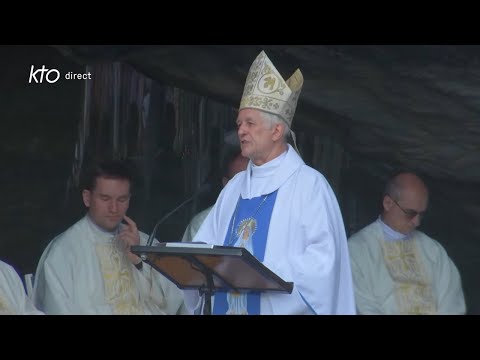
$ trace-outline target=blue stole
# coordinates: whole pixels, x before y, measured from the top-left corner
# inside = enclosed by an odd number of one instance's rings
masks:
[[[261,262],[263,262],[271,217],[277,194],[277,190],[267,195],[264,195],[250,199],[251,200],[239,198],[235,212],[232,216],[224,242],[223,246],[229,246],[244,247]],[[215,315],[241,314],[256,315],[260,314],[260,293],[256,292],[242,293],[219,291],[215,293],[213,311]]]

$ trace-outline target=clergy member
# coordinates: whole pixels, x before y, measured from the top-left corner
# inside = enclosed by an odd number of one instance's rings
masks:
[[[249,251],[260,261],[285,281],[295,283],[292,293],[267,292],[257,293],[216,292],[213,301],[213,314],[355,314],[353,285],[346,236],[342,216],[334,193],[324,176],[314,169],[306,165],[294,148],[286,140],[291,135],[295,143],[295,135],[290,128],[303,82],[303,74],[297,69],[288,80],[284,80],[263,50],[253,63],[248,74],[236,121],[242,153],[249,161],[246,171],[239,173],[226,185],[194,239],[219,245],[243,247]],[[201,306],[198,295],[191,291],[185,291],[187,305],[192,312],[198,313]]]
[[[0,260],[0,315],[42,315],[43,313],[37,310],[30,299],[27,295],[21,279],[12,266]]]
[[[428,190],[425,184],[416,174],[409,172],[400,172],[392,177],[386,184],[383,200],[383,211],[376,221],[354,234],[349,240],[349,245],[355,290],[356,303],[359,314],[405,314],[409,315],[420,314],[465,314],[466,309],[459,272],[441,244],[417,229],[428,206]]]
[[[131,245],[145,245],[148,239],[147,235],[138,231],[135,222],[126,215],[129,206],[132,176],[128,167],[121,161],[106,161],[96,165],[88,172],[82,195],[84,204],[88,209],[87,214],[71,227],[51,241],[43,253],[37,268],[34,290],[34,299],[38,308],[49,314],[181,314],[186,312],[181,291],[174,284],[148,265],[129,250]]]

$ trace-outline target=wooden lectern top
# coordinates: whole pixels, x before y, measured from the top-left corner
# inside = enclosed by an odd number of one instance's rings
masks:
[[[147,263],[172,281],[181,289],[196,289],[206,286],[207,282],[206,278],[210,275],[213,280],[213,291],[219,290],[244,292],[257,291],[275,291],[291,293],[293,289],[293,283],[285,281],[260,262],[244,248],[220,246],[200,243],[172,243],[162,243],[157,246],[131,246],[131,252],[139,256]]]

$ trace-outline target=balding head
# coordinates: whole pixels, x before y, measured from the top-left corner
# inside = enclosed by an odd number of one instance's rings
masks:
[[[410,232],[420,225],[421,219],[428,206],[428,189],[423,181],[415,174],[411,172],[402,172],[391,178],[387,183],[385,190],[383,202],[383,212],[382,217],[384,222],[395,230],[405,234]]]
[[[409,172],[403,172],[398,174],[393,177],[387,182],[384,195],[389,195],[398,201],[404,196],[418,196],[422,194],[426,195],[428,201],[428,189],[425,184],[416,174]]]

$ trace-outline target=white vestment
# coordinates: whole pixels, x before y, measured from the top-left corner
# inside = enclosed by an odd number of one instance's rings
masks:
[[[245,200],[278,191],[270,222],[263,264],[287,282],[294,282],[294,288],[292,294],[267,292],[261,294],[260,307],[260,314],[355,314],[354,292],[349,260],[348,249],[342,216],[335,195],[324,176],[304,163],[289,144],[288,151],[270,162],[259,167],[253,166],[250,160],[246,170],[239,173],[225,186],[213,208],[196,235],[193,241],[201,241],[222,246],[240,194]],[[198,295],[191,291],[186,291],[186,304],[190,311],[197,313],[200,303]],[[275,167],[269,169],[269,163],[277,163]]]
[[[381,223],[377,220],[349,238],[349,247],[354,281],[357,310],[359,314],[464,314],[466,310],[460,276],[456,267],[440,244],[420,231],[414,231],[407,240],[385,241]]]
[[[180,314],[187,313],[184,305],[182,292],[169,280],[144,262],[141,270],[136,269],[119,247],[112,234],[100,230],[85,216],[66,231],[53,239],[44,251],[37,267],[34,294],[35,305],[48,314]],[[147,235],[140,232],[140,245],[145,245],[148,239]]]
[[[195,236],[202,224],[205,219],[210,212],[213,207],[214,206],[211,206],[206,209],[202,211],[195,215],[187,227],[184,233],[182,240],[182,242],[191,242]]]
[[[7,315],[39,315],[44,314],[35,308],[32,301],[27,296],[21,279],[15,270],[11,266],[4,262],[0,261],[0,314]]]

